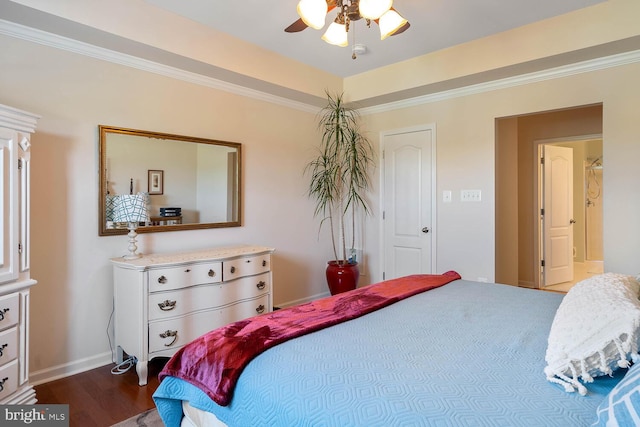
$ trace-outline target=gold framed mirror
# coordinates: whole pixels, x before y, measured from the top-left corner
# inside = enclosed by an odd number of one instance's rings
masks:
[[[115,222],[113,208],[118,195],[143,193],[146,197],[150,221],[137,224],[139,233],[241,226],[242,202],[242,186],[241,182],[242,148],[240,143],[221,141],[202,138],[109,126],[99,124],[99,236],[128,234],[127,223]]]

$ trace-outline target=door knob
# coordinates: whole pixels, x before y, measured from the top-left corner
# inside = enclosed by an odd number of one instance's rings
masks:
[[[428,233],[430,231],[428,227],[423,227],[421,231],[424,233]]]

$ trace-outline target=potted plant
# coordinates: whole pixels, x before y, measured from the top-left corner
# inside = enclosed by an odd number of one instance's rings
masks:
[[[332,295],[356,288],[359,275],[358,265],[354,256],[356,215],[361,212],[365,214],[371,213],[364,196],[370,185],[369,172],[374,163],[372,145],[360,130],[358,111],[345,106],[342,94],[332,96],[327,92],[328,103],[319,114],[318,126],[322,135],[317,157],[308,163],[305,170],[310,175],[309,196],[315,198],[316,202],[314,216],[322,216],[320,227],[327,222],[330,230],[334,255],[334,259],[329,261],[326,273],[328,285]]]

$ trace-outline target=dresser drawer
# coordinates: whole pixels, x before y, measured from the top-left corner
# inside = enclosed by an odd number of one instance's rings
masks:
[[[230,323],[270,311],[268,294],[255,299],[234,304],[220,309],[194,313],[183,317],[149,323],[149,354],[170,349],[176,349],[186,344],[196,338],[212,330]]]
[[[154,269],[149,270],[149,291],[154,292],[188,287],[193,285],[222,282],[222,262],[209,262],[211,263],[192,264],[175,267]]]
[[[0,367],[0,401],[17,390],[18,384],[18,361],[14,359],[14,361]]]
[[[241,277],[248,276],[270,271],[271,267],[271,258],[270,254],[266,254],[262,255],[259,255],[235,259],[228,261],[224,261],[223,266],[224,270],[223,275],[223,279],[226,281]]]
[[[11,327],[17,324],[19,319],[19,294],[11,294],[6,296],[0,297],[0,331]]]
[[[270,291],[271,287],[269,272],[256,276],[247,277],[229,282],[204,285],[164,292],[157,292],[149,295],[149,320],[157,320],[184,315],[192,312],[229,305],[237,301],[254,298]]]
[[[13,360],[17,357],[18,347],[18,339],[17,326],[6,331],[0,332],[0,366],[2,366],[9,362]]]

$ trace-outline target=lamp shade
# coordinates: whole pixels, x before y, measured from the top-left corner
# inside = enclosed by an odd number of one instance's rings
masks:
[[[136,223],[141,222],[150,222],[147,206],[147,197],[144,193],[139,193],[134,195],[119,195],[115,197],[113,219],[113,221],[118,222]]]
[[[406,24],[408,21],[399,14],[392,8],[385,13],[381,16],[378,22],[381,35],[381,41],[392,35]]]
[[[115,202],[117,198],[117,196],[109,194],[108,193],[105,197],[105,219],[108,221],[113,221],[114,214]]]
[[[366,19],[374,20],[379,18],[393,6],[393,0],[359,0],[359,8],[360,16]]]
[[[310,27],[316,29],[320,29],[324,26],[328,8],[326,0],[300,0],[297,6],[297,12],[305,24]]]
[[[322,37],[322,41],[323,40],[330,44],[342,47],[348,46],[348,34],[346,30],[345,24],[341,24],[334,21],[330,25]]]

